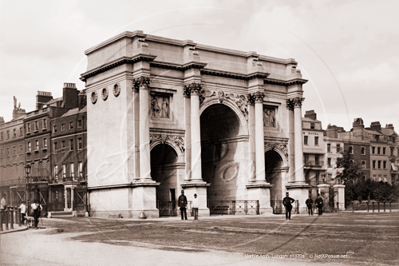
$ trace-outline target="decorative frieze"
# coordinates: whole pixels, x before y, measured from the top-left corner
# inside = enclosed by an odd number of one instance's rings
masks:
[[[284,154],[286,157],[287,159],[288,157],[288,150],[287,145],[288,143],[284,141],[278,141],[272,142],[274,141],[267,141],[269,142],[265,142],[265,151],[270,150],[277,150]]]
[[[162,144],[171,144],[171,146],[177,146],[183,154],[185,151],[184,137],[176,135],[169,135],[163,134],[151,133],[150,136],[150,144],[154,143],[155,142],[159,142]]]
[[[151,98],[151,116],[154,118],[169,118],[170,116],[170,100],[169,96],[159,95],[152,95]]]

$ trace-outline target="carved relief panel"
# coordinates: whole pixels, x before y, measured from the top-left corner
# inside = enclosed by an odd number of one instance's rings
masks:
[[[151,97],[151,117],[154,118],[170,118],[170,96],[165,94],[152,94]]]
[[[263,121],[264,127],[271,127],[275,128],[276,126],[276,107],[264,106],[263,111]]]

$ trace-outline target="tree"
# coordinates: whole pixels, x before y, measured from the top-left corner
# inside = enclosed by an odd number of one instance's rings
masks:
[[[342,170],[337,174],[337,178],[338,178],[343,181],[346,186],[349,182],[353,183],[359,180],[362,175],[359,164],[355,163],[353,159],[351,153],[350,155],[349,150],[346,150],[346,151],[342,153],[343,157],[337,159],[337,168],[341,168]]]

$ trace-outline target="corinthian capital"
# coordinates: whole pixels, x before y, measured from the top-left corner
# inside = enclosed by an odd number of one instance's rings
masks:
[[[203,92],[202,89],[202,85],[199,83],[190,83],[192,84],[185,85],[184,88],[184,94],[187,98],[188,97],[192,94],[195,95],[199,95]]]
[[[253,96],[255,100],[255,103],[263,103],[263,99],[265,95],[263,92],[259,91],[258,91],[254,93]]]
[[[294,100],[292,99],[288,99],[286,100],[287,108],[292,111],[294,108]]]
[[[136,91],[141,90],[139,89],[144,90],[149,88],[149,85],[151,81],[149,77],[143,76],[141,76],[141,77],[133,79],[133,86]]]
[[[300,107],[302,106],[302,102],[303,102],[305,98],[301,97],[297,97],[292,99],[293,101],[294,107]]]

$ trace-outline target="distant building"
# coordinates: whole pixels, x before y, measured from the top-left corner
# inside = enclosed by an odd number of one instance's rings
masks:
[[[337,184],[342,182],[336,179],[337,175],[342,169],[337,168],[337,162],[338,158],[342,158],[342,153],[344,150],[344,143],[342,139],[338,138],[338,133],[346,132],[342,127],[338,127],[335,125],[328,125],[325,132],[324,141],[325,159],[324,163],[326,170],[326,178],[328,182],[332,182]]]

